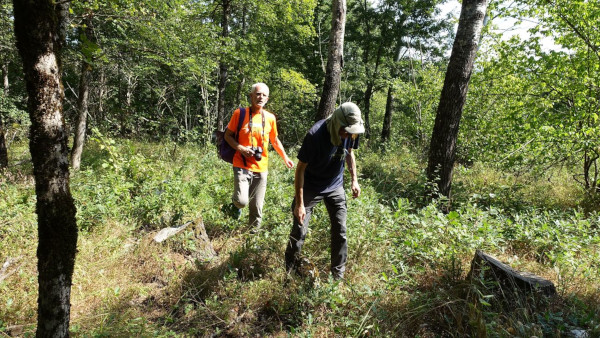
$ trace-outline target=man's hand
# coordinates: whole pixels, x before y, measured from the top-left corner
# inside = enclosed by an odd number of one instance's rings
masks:
[[[283,159],[284,161],[284,163],[288,169],[289,167],[290,169],[294,167],[294,162],[286,155],[284,159]]]
[[[302,224],[304,224],[304,222],[306,215],[306,211],[304,205],[299,203],[296,203],[294,207],[294,212],[293,210],[294,215],[299,221]]]
[[[361,191],[360,187],[358,183],[358,181],[353,181],[351,187],[352,192],[353,196],[353,198],[356,198],[360,196]]]
[[[249,158],[253,156],[254,154],[254,152],[251,147],[250,147],[239,145],[238,149],[237,149],[245,158]]]

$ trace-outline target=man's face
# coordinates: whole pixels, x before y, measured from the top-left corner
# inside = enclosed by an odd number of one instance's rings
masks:
[[[268,101],[269,94],[268,89],[264,86],[257,86],[254,92],[253,91],[250,95],[251,102],[253,107],[260,107],[262,108]]]
[[[348,133],[342,126],[339,130],[339,134],[341,139],[351,138],[354,139],[357,137],[357,134],[354,134]]]

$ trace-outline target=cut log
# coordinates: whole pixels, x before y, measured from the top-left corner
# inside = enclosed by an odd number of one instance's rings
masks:
[[[202,218],[199,217],[193,221],[189,221],[178,227],[168,227],[162,229],[151,238],[155,242],[160,243],[171,237],[172,237],[186,229],[191,225],[193,226],[196,239],[197,251],[193,254],[193,258],[202,261],[210,260],[217,255],[207,234]]]
[[[525,292],[540,292],[545,295],[550,296],[556,294],[556,288],[552,282],[543,278],[527,272],[520,272],[501,262],[494,257],[479,250],[477,250],[473,259],[468,279],[481,276],[486,280],[492,280],[497,281],[502,288],[516,289]]]
[[[169,227],[161,229],[153,238],[154,242],[160,243],[169,238],[184,230],[186,228],[191,224],[194,222],[190,221],[189,221],[184,224],[178,227]]]

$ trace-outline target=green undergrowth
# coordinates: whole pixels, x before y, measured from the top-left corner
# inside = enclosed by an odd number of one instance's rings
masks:
[[[77,204],[80,239],[72,289],[71,332],[77,336],[449,336],[562,336],[575,329],[585,330],[592,336],[600,335],[600,275],[600,213],[582,208],[587,196],[560,171],[553,178],[515,177],[482,164],[456,168],[451,212],[441,213],[437,201],[427,202],[422,198],[425,185],[422,162],[404,149],[384,154],[367,149],[357,152],[362,196],[348,201],[349,256],[346,279],[340,283],[329,278],[329,226],[327,212],[321,204],[315,211],[304,250],[306,277],[288,276],[283,268],[283,254],[290,229],[294,171],[285,168],[278,156],[272,151],[262,230],[255,233],[246,225],[247,209],[239,221],[225,217],[220,210],[222,205],[230,202],[233,185],[231,167],[218,159],[214,148],[168,143],[161,144],[112,139],[96,132],[86,146],[80,171],[71,174],[71,190]],[[0,333],[27,337],[34,334],[37,298],[35,196],[26,147],[14,146],[10,154],[12,163],[25,161],[4,171],[0,180],[0,263],[8,262],[8,276],[0,282]],[[490,281],[467,277],[472,257],[477,249],[493,254],[516,269],[530,271],[554,282],[558,291],[555,298],[529,295],[509,296]],[[161,228],[178,226],[192,220],[201,220],[217,255],[202,254],[200,243],[192,226],[159,245],[151,237]]]

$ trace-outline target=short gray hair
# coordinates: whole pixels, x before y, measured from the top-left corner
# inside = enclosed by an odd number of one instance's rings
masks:
[[[264,86],[267,90],[268,95],[270,92],[269,87],[264,83],[260,82],[252,85],[250,93],[252,93],[251,94],[255,92],[257,87],[260,86]]]

